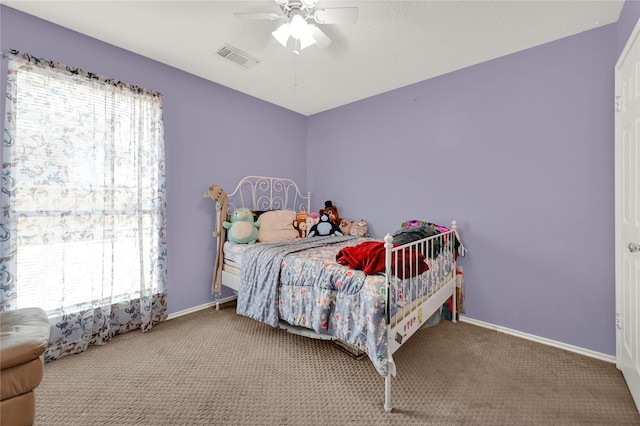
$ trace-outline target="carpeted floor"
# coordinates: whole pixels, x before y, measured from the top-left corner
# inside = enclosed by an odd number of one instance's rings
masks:
[[[207,309],[162,323],[147,334],[136,331],[115,337],[109,344],[45,364],[45,378],[36,391],[36,426],[75,425],[473,425],[640,425],[640,417],[622,376],[615,365],[468,324],[442,321],[437,326],[419,331],[395,355],[399,375],[393,380],[393,412],[388,414],[383,411],[384,381],[367,358],[356,360],[335,348],[332,343],[294,335],[237,315],[233,307],[218,311]]]

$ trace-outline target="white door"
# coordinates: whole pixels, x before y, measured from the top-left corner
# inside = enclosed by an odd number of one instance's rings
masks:
[[[640,223],[640,19],[634,29],[615,67],[616,102],[615,141],[616,232],[615,246],[616,280],[616,365],[622,372],[636,404],[640,411]]]

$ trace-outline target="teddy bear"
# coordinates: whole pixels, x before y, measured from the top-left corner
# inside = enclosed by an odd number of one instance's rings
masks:
[[[309,237],[320,236],[327,236],[334,235],[339,236],[343,235],[338,226],[334,223],[329,220],[329,214],[326,212],[320,216],[319,222],[312,227],[309,231],[308,235]]]
[[[333,205],[331,200],[327,200],[326,202],[325,200],[325,205],[324,209],[320,209],[319,214],[321,215],[325,213],[329,216],[329,221],[335,224],[339,224],[340,220],[337,206],[333,206]]]
[[[258,229],[260,225],[258,221],[254,221],[254,217],[250,209],[246,208],[238,208],[231,214],[230,222],[226,221],[223,222],[223,227],[228,230],[227,235],[227,239],[231,242],[239,244],[252,244],[256,242],[258,237]]]

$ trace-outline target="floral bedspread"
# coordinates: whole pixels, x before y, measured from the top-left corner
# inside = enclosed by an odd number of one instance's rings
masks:
[[[381,375],[386,376],[390,371],[387,347],[385,314],[386,294],[386,284],[384,275],[367,275],[363,272],[338,264],[335,259],[341,248],[362,243],[372,239],[351,237],[316,237],[292,242],[260,244],[250,248],[243,254],[241,283],[238,295],[237,313],[276,327],[279,321],[311,329],[320,334],[329,334],[367,353],[374,366]],[[434,282],[447,270],[434,260],[428,259],[431,270],[419,278],[426,283]],[[404,299],[410,296],[402,283],[391,287],[393,306],[402,306]]]

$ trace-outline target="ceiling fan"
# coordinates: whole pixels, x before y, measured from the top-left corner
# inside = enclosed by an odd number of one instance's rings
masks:
[[[347,7],[316,9],[319,0],[273,0],[280,6],[280,13],[271,12],[255,13],[235,13],[236,18],[256,20],[284,20],[285,22],[272,32],[273,37],[281,44],[286,47],[290,38],[294,40],[294,53],[299,54],[301,50],[311,45],[323,48],[331,44],[331,39],[315,24],[341,24],[356,23],[358,18],[358,7]]]

